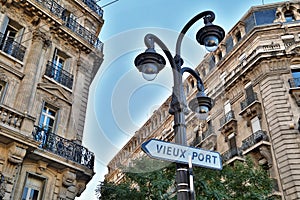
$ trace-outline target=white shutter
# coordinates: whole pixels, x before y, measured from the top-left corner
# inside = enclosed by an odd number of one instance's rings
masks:
[[[229,101],[226,101],[224,105],[224,108],[225,114],[229,113],[231,110],[231,105]]]
[[[0,20],[0,31],[3,35],[4,34],[6,29],[9,22],[9,18],[5,15],[1,15],[3,16],[0,18],[1,22]]]
[[[15,42],[20,43],[21,43],[25,28],[20,28],[22,29],[19,29],[16,35]]]
[[[257,116],[252,119],[251,120],[251,124],[253,133],[257,132],[257,131],[261,130],[260,121],[258,117]]]

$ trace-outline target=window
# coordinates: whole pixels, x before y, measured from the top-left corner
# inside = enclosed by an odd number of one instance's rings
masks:
[[[189,84],[187,82],[186,87],[186,95],[188,95],[190,91],[189,90]]]
[[[25,186],[24,186],[21,200],[42,200],[43,192],[45,183],[45,179],[42,178],[31,174],[28,174],[26,178]]]
[[[293,80],[294,86],[292,87],[300,87],[300,68],[293,68],[291,69]]]
[[[217,54],[217,57],[220,62],[222,58],[222,52],[220,50]]]
[[[69,73],[70,69],[71,58],[65,53],[64,52],[57,49],[55,49],[52,60],[48,62],[45,73],[45,75],[49,77],[54,79],[56,82],[61,84],[69,88],[70,89],[72,89],[73,81],[73,75]]]
[[[294,15],[292,11],[288,10],[284,13],[284,15],[287,23],[288,22],[295,21]]]
[[[238,155],[238,150],[237,148],[235,135],[236,134],[232,133],[228,136],[228,139],[229,143],[228,141],[229,148],[231,152],[231,157]]]
[[[194,80],[191,80],[191,87],[194,88],[195,86],[195,84]]]
[[[0,103],[4,102],[3,101],[6,89],[6,83],[7,82],[0,80]]]
[[[237,43],[238,42],[241,40],[241,32],[239,30],[235,35]]]
[[[254,92],[253,87],[251,83],[250,81],[247,85],[246,83],[245,89],[246,97],[247,102],[246,100],[247,106],[254,102],[257,98],[256,99],[256,94]]]
[[[42,111],[39,122],[39,126],[42,127],[43,127],[44,130],[48,132],[53,132],[55,127],[55,124],[57,112],[58,109],[52,106],[47,103],[44,103],[42,110]]]
[[[206,75],[206,69],[204,68],[202,68],[201,72],[202,70],[202,76],[205,77]]]
[[[62,13],[62,18],[64,22],[65,20],[65,25],[69,28],[74,31],[76,30],[77,23],[76,20],[77,20],[75,16],[69,11],[65,9]]]
[[[54,55],[52,63],[53,63],[53,75],[52,73],[54,80],[59,81],[61,74],[63,67],[64,69],[65,61],[66,59],[64,58],[62,53],[56,49]]]
[[[10,19],[6,16],[5,16],[3,20],[2,24],[0,24],[0,49],[4,52],[22,61],[25,53],[25,48],[19,44],[21,43],[24,31],[24,27],[23,27],[16,22]]]

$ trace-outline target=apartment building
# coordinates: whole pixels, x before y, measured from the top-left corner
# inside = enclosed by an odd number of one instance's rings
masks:
[[[82,140],[89,89],[91,83],[103,60],[103,43],[97,39],[104,22],[103,11],[97,4],[95,0],[6,0],[0,2],[0,153],[0,198],[5,200],[12,199],[32,200],[55,199],[74,199],[83,192],[94,174],[94,154],[82,145]]]
[[[283,2],[251,7],[226,35],[216,51],[205,55],[204,59],[196,68],[204,82],[207,95],[213,99],[214,105],[206,120],[200,119],[191,112],[186,116],[188,145],[219,152],[222,156],[222,160],[224,165],[239,161],[243,161],[247,155],[251,156],[256,164],[263,166],[268,171],[270,176],[274,181],[274,195],[281,199],[300,199],[300,187],[299,183],[300,171],[300,56],[300,15],[299,11],[300,1]],[[141,144],[151,138],[155,138],[171,142],[174,142],[173,117],[168,112],[171,96],[153,114],[141,128],[135,132],[134,136],[111,161],[108,165],[109,172],[106,176],[107,181],[119,182],[123,176],[119,166],[129,165],[130,160],[146,155],[141,150]],[[188,101],[197,94],[196,81],[191,75],[184,81],[185,91]]]

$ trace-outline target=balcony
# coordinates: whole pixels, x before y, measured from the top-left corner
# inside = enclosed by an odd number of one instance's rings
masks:
[[[227,135],[233,132],[237,132],[237,120],[235,118],[234,111],[232,110],[230,111],[223,116],[220,120],[220,126],[221,126],[220,130],[225,136],[225,137],[229,136]]]
[[[3,33],[0,33],[0,50],[4,52],[21,61],[23,61],[23,59],[25,54],[26,48],[19,43],[15,42],[13,39],[5,39]]]
[[[241,107],[241,112],[238,114],[241,115],[247,122],[247,126],[250,126],[251,124],[251,119],[257,116],[260,118],[261,118],[262,112],[261,104],[258,99],[256,93],[252,92],[253,93],[248,94],[245,100],[240,103]]]
[[[61,68],[62,67],[57,65],[51,61],[48,61],[46,68],[45,75],[49,77],[49,78],[53,78],[56,82],[62,84],[62,85],[68,87],[66,88],[72,89],[73,83],[73,75],[66,71]]]
[[[79,36],[87,41],[92,45],[98,49],[101,49],[103,44],[102,43],[96,36],[86,29],[84,27],[74,20],[70,18],[64,20],[65,24],[66,28],[67,27]]]
[[[32,133],[33,137],[34,140],[40,142],[40,146],[39,147],[53,153],[62,157],[80,164],[91,169],[95,168],[94,167],[94,155],[92,152],[88,151],[88,149],[72,141],[59,136],[47,130],[47,129],[36,126],[35,127]]]
[[[239,159],[238,157],[242,155],[240,150],[237,148],[234,148],[230,149],[222,154],[222,160],[223,162],[227,162],[227,164],[228,164],[234,161],[235,160],[237,160],[232,158],[236,157],[238,158],[236,159],[242,160],[241,159],[240,157]]]
[[[77,22],[76,21],[69,18],[63,17],[63,13],[65,9],[65,8],[58,4],[56,1],[52,0],[34,0],[37,2],[52,13],[53,14],[64,21],[64,25],[79,36],[92,45],[96,48],[101,50],[103,43],[92,33]],[[83,0],[83,2],[87,4],[91,9],[98,12],[102,11],[102,10],[96,3],[91,0]]]
[[[260,142],[264,141],[268,142],[269,140],[269,139],[265,131],[259,130],[258,130],[247,138],[242,141],[242,144],[241,149],[244,151],[254,146]]]
[[[103,16],[103,12],[102,8],[98,5],[97,4],[95,0],[82,0],[87,6],[95,12],[101,17]]]
[[[247,95],[247,97],[244,101],[240,102],[241,108],[241,110],[243,110],[247,108],[249,106],[256,101],[258,101],[257,94],[258,93],[252,93],[251,95]]]
[[[48,9],[51,13],[60,18],[61,18],[63,11],[65,10],[64,7],[60,6],[58,3],[53,0],[36,0],[36,2],[37,2],[43,6],[44,8]]]
[[[0,121],[2,125],[8,126],[13,128],[20,129],[24,119],[25,118],[23,114],[17,112],[12,109],[9,108],[3,105],[1,105],[0,108]]]
[[[292,78],[288,80],[288,82],[290,86],[289,93],[293,96],[296,101],[297,105],[300,106],[300,78]]]

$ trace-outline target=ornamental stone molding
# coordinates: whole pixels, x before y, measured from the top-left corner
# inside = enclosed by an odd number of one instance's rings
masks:
[[[36,170],[36,173],[39,174],[43,174],[43,172],[45,172],[47,168],[48,164],[49,163],[44,162],[40,160],[41,161],[36,162],[38,163]]]
[[[270,150],[267,146],[263,145],[259,148],[259,150],[261,155],[267,160],[267,164],[270,169],[273,165],[272,158],[272,156]]]
[[[62,181],[63,185],[69,187],[69,186],[73,186],[75,185],[76,175],[73,171],[71,171],[68,169],[67,169],[63,172],[63,176]]]
[[[276,20],[275,18],[274,23],[279,22],[286,22],[285,13],[286,12],[288,11],[292,12],[293,16],[294,16],[295,20],[300,20],[300,15],[298,11],[300,8],[299,4],[289,3],[291,2],[287,2],[281,6],[277,8],[276,13]]]
[[[22,163],[25,156],[26,155],[26,151],[27,147],[21,144],[19,144],[15,142],[14,142],[10,144],[8,150],[8,159],[11,163],[16,164],[20,164]]]

